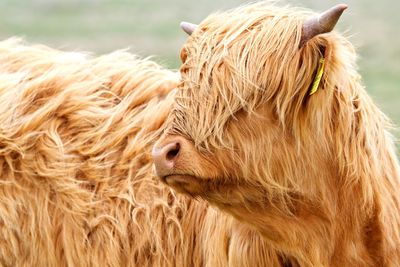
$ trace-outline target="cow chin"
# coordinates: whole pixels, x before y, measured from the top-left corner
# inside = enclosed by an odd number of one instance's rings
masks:
[[[231,183],[222,182],[224,179],[215,178],[209,179],[187,174],[172,174],[161,178],[164,183],[171,187],[176,191],[180,193],[186,194],[193,197],[199,197],[203,198],[207,200],[212,200],[216,199],[222,200],[222,198],[228,198],[230,193],[237,186]],[[224,195],[224,197],[221,196]]]
[[[264,202],[263,194],[258,190],[252,186],[247,184],[235,182],[226,182],[230,179],[222,178],[214,178],[210,179],[202,178],[191,175],[174,174],[161,178],[162,181],[176,191],[193,197],[200,197],[221,208],[228,210],[235,209],[235,207],[239,207],[243,208],[243,204],[247,207],[260,207],[261,202]]]
[[[178,174],[171,174],[173,175],[169,175],[162,178],[162,181],[175,190],[180,193],[188,194],[189,195],[194,197],[196,196],[203,195],[204,193],[204,188],[202,179],[196,177],[192,175]]]

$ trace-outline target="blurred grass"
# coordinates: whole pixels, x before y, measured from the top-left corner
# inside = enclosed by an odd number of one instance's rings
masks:
[[[0,39],[16,35],[25,37],[31,43],[37,42],[65,50],[78,50],[93,51],[100,54],[123,48],[130,47],[131,51],[142,56],[155,55],[155,60],[169,68],[179,68],[179,50],[186,38],[179,28],[179,22],[183,20],[198,23],[209,14],[216,11],[236,7],[246,1],[232,0],[219,1],[209,0],[197,1],[171,0],[167,1],[159,0],[35,0],[28,1],[19,0],[1,0],[0,5]],[[400,125],[400,26],[400,17],[397,13],[400,8],[400,0],[342,0],[350,6],[337,27],[347,34],[358,49],[360,70],[367,88],[380,107],[394,120],[395,124]],[[336,1],[303,0],[282,1],[281,2],[321,11],[339,2]]]

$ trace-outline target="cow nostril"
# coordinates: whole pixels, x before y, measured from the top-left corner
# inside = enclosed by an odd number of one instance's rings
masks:
[[[179,153],[180,149],[180,143],[176,143],[174,147],[170,150],[168,151],[166,155],[166,159],[170,161],[174,159]]]

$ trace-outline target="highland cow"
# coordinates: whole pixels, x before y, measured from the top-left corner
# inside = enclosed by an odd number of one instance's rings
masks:
[[[164,135],[156,143],[153,150],[156,171],[161,180],[179,192],[202,199],[260,233],[263,238],[281,256],[283,266],[400,266],[400,170],[387,119],[371,100],[362,86],[360,77],[356,70],[354,48],[343,36],[332,31],[347,5],[338,5],[316,17],[299,9],[270,7],[260,3],[211,16],[198,25],[183,23],[182,27],[190,36],[181,53],[181,78],[173,109],[168,118]]]
[[[309,12],[291,8],[280,8],[261,3],[210,16],[196,28],[191,24],[183,24],[183,28],[191,34],[181,53],[183,63],[180,74],[163,69],[156,64],[121,51],[96,58],[80,53],[61,52],[46,47],[25,45],[20,40],[12,39],[0,43],[0,264],[4,266],[375,266],[395,266],[399,264],[399,169],[391,138],[387,131],[387,120],[366,95],[354,66],[354,50],[344,37],[329,32],[343,10],[342,5],[317,18]],[[314,27],[316,21],[323,26],[323,30]],[[158,179],[153,172],[153,156]]]

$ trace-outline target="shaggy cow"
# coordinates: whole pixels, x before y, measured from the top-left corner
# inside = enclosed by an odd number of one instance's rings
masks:
[[[6,266],[312,266],[395,265],[399,263],[399,182],[399,170],[390,136],[386,132],[386,119],[371,102],[360,85],[358,76],[354,69],[354,54],[351,46],[344,38],[332,33],[316,36],[313,19],[304,21],[311,14],[300,10],[256,4],[209,17],[195,30],[182,51],[182,77],[146,60],[141,60],[123,51],[96,58],[77,53],[66,53],[39,46],[29,46],[14,38],[0,43],[0,265]],[[152,171],[151,149],[157,140],[153,154],[160,179],[185,195],[175,194],[173,189],[162,184]],[[319,89],[310,97],[308,90],[312,82],[323,72],[322,80],[310,87]],[[194,25],[183,24],[188,32],[194,31]],[[318,62],[325,55],[325,65]]]
[[[203,199],[259,232],[289,266],[400,266],[400,172],[386,118],[366,94],[355,67],[355,54],[352,46],[343,36],[330,32],[347,6],[339,5],[316,17],[306,18],[308,14],[295,9],[270,7],[262,3],[243,7],[226,13],[211,16],[197,26],[183,22],[183,29],[191,35],[181,52],[182,65],[181,69],[182,81],[175,99],[174,108],[169,117],[164,136],[155,145],[153,152],[157,173],[164,182],[180,192]]]

